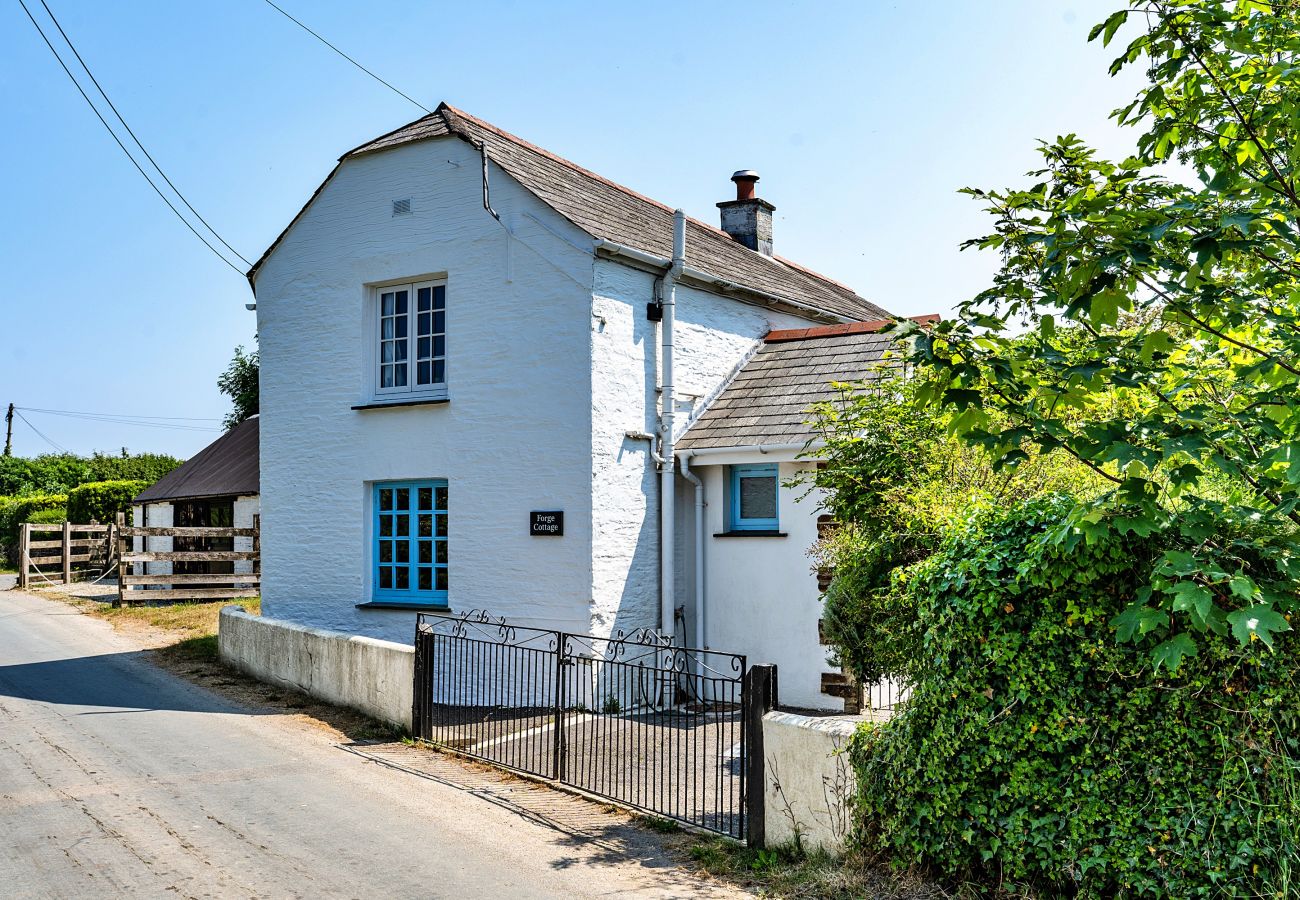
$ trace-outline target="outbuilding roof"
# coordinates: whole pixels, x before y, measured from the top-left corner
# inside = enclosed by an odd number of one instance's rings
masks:
[[[134,501],[142,503],[225,496],[255,495],[259,493],[259,417],[255,415],[232,428],[193,457],[138,495]]]
[[[595,239],[601,239],[659,257],[672,256],[673,209],[615,183],[443,102],[433,113],[353,149],[340,158],[340,162],[414,142],[453,136],[485,147],[489,158],[539,199]],[[778,256],[767,256],[744,246],[719,229],[693,219],[687,219],[687,265],[752,290],[811,307],[842,320],[890,318],[888,313],[842,284]],[[250,280],[283,237],[283,233],[248,272]]]
[[[879,332],[887,323],[886,319],[831,326],[769,332],[759,349],[699,417],[689,427],[675,445],[678,450],[800,444],[817,437],[809,421],[812,404],[837,398],[840,392],[831,383],[859,382],[874,377],[895,336]],[[918,317],[922,325],[937,321],[937,316]]]

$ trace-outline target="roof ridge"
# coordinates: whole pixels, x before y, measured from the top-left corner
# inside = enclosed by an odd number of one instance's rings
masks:
[[[395,133],[439,114],[453,132],[465,132],[464,126],[458,127],[457,119],[462,119],[496,136],[656,208],[667,214],[675,213],[674,208],[606,177],[461,109],[444,100],[440,102],[435,111],[365,143],[362,147],[378,142]],[[722,229],[690,216],[685,216],[688,223],[753,254],[755,258],[771,262],[845,292],[851,297],[866,300],[850,286],[776,254],[768,255],[745,246]]]
[[[337,158],[337,162],[341,162],[348,157],[369,146],[379,142],[428,119],[438,116],[442,113],[442,104],[433,113],[429,113],[378,136],[370,139],[350,149]]]
[[[674,208],[624,185],[607,178],[568,159],[545,149],[478,117],[444,102],[439,105],[437,112],[449,111],[453,116],[463,118],[492,133],[564,166],[649,204],[669,214],[675,213]],[[686,216],[688,222],[714,234],[735,241],[731,236],[721,229],[690,216]],[[742,243],[736,245],[748,250]],[[402,128],[416,123],[412,122]]]

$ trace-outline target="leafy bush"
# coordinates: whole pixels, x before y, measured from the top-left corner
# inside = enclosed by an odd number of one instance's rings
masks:
[[[953,532],[938,553],[897,577],[916,613],[918,654],[911,699],[896,719],[860,730],[852,750],[858,780],[859,839],[867,850],[886,850],[897,865],[920,864],[955,878],[973,878],[985,884],[1022,884],[1047,896],[1114,897],[1293,897],[1300,891],[1300,652],[1291,635],[1274,635],[1275,650],[1262,639],[1210,642],[1171,673],[1154,668],[1145,648],[1115,641],[1112,625],[1169,553],[1187,550],[1182,532],[1172,528],[1143,535],[1107,528],[1086,540],[1081,530],[1061,526],[1075,506],[1072,498],[1052,497],[977,516]],[[1274,577],[1273,537],[1225,520],[1205,542],[1236,549],[1239,572],[1262,582]],[[1277,603],[1295,610],[1295,597]]]
[[[66,509],[67,495],[57,494],[52,495],[42,494],[7,498],[0,500],[0,549],[10,566],[17,562],[19,551],[19,527],[23,522],[34,521],[31,516],[46,511],[55,510],[64,516]]]
[[[183,460],[166,454],[146,453],[129,454],[125,450],[119,455],[109,455],[96,452],[86,462],[86,477],[83,483],[105,481],[136,480],[145,482],[146,486],[152,484],[182,464]]]
[[[811,413],[825,446],[815,452],[826,464],[807,472],[805,479],[825,492],[824,504],[839,525],[816,547],[817,566],[834,570],[834,578],[824,597],[823,629],[839,663],[865,684],[889,675],[900,675],[915,654],[910,642],[916,620],[908,598],[892,588],[893,571],[924,560],[940,546],[947,531],[980,505],[1000,506],[1063,489],[1079,495],[1100,488],[1100,478],[1064,454],[1029,451],[1020,465],[999,471],[985,452],[945,433],[941,410],[916,405],[917,383],[885,375],[870,385],[844,385],[839,398],[816,405]]]
[[[110,480],[83,484],[69,491],[67,497],[67,516],[70,521],[80,524],[89,524],[92,519],[102,524],[114,522],[117,513],[130,511],[132,499],[151,484],[146,480]]]
[[[65,510],[58,508],[49,508],[51,509],[40,510],[29,515],[25,521],[34,524],[61,524],[70,520]]]
[[[13,457],[0,457],[0,495],[15,495],[63,493],[84,483],[114,480],[140,480],[152,484],[181,464],[182,460],[163,454],[144,453],[132,455],[124,451],[119,455],[96,453],[87,458],[73,454],[47,454],[31,458]]]

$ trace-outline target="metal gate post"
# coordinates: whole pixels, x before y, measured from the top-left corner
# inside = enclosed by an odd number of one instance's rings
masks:
[[[777,705],[777,667],[772,664],[756,664],[745,673],[743,685],[743,720],[745,731],[744,802],[745,836],[748,846],[758,848],[765,847],[765,811],[766,783],[763,738],[763,716]]]
[[[557,780],[563,782],[565,778],[564,717],[565,700],[566,696],[564,670],[568,635],[564,633],[557,633],[556,663],[555,672],[556,683],[555,694],[553,753],[553,777]]]
[[[417,616],[414,652],[414,678],[412,702],[412,735],[423,740],[431,740],[431,724],[425,699],[430,687],[426,683],[429,670],[429,662],[425,644],[431,643],[420,630],[420,624]]]

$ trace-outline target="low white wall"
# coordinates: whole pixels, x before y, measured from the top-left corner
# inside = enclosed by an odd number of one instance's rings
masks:
[[[225,663],[260,680],[306,693],[330,703],[351,707],[380,720],[411,730],[414,666],[414,646],[309,627],[253,615],[234,605],[221,609],[218,634],[219,658]]]
[[[776,711],[765,714],[763,722],[763,750],[765,765],[765,825],[767,846],[794,845],[797,836],[805,849],[821,848],[834,853],[841,851],[851,830],[852,801],[855,779],[847,751],[854,731],[865,719],[854,716],[813,717]]]

